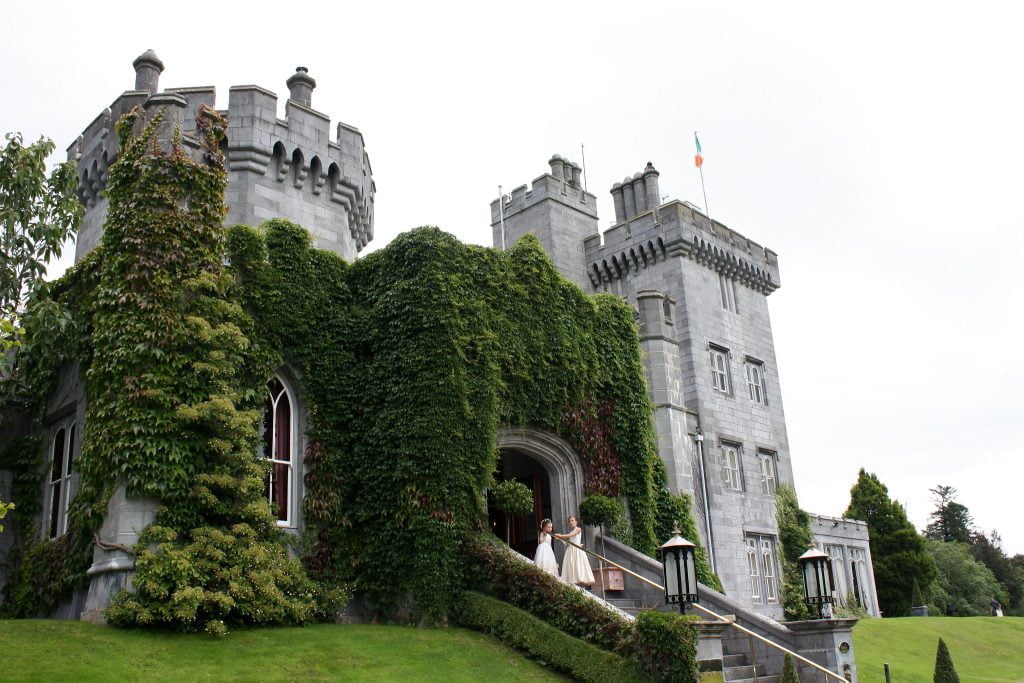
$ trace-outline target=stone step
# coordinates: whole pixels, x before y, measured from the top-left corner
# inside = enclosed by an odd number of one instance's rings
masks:
[[[730,681],[743,680],[753,678],[755,674],[755,667],[752,665],[745,665],[743,666],[729,666],[723,667],[725,672],[724,681]]]
[[[723,656],[723,666],[728,667],[736,667],[748,665],[748,654],[727,654]]]

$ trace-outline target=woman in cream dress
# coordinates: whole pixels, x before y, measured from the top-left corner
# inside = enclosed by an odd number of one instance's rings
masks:
[[[565,582],[586,587],[592,586],[595,580],[587,554],[581,549],[571,545],[566,545],[566,549],[562,564],[561,577]],[[567,534],[553,534],[558,538],[569,541],[578,545],[582,545],[583,538],[582,531],[575,516],[570,516],[568,521],[570,530]]]
[[[542,569],[558,577],[559,566],[552,548],[552,522],[548,518],[541,521],[541,526],[538,538],[538,543],[534,559],[535,564]]]

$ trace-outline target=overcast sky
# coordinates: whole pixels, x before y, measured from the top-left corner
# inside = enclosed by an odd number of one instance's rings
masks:
[[[553,152],[578,160],[584,143],[588,186],[598,196],[602,227],[614,218],[608,188],[652,160],[661,172],[661,193],[703,205],[693,158],[693,130],[701,131],[709,210],[715,218],[779,254],[783,286],[769,298],[797,488],[802,508],[825,514],[842,514],[860,466],[876,473],[922,528],[932,507],[928,488],[952,484],[982,530],[999,529],[1008,552],[1024,552],[1021,494],[1024,483],[1024,376],[1021,194],[1024,187],[1024,20],[1015,5],[971,2],[969,11],[947,4],[858,3],[852,11],[824,11],[820,2],[786,5],[788,11],[765,13],[766,3],[640,3],[504,2],[501,12],[482,9],[487,3],[359,3],[371,13],[333,4],[252,1],[232,10],[230,3],[20,2],[5,4],[0,49],[0,132],[20,130],[30,139],[45,133],[63,150],[104,107],[135,82],[131,61],[149,47],[166,63],[161,87],[216,85],[219,107],[226,108],[229,85],[255,83],[279,93],[283,117],[286,78],[303,64],[317,81],[312,106],[363,131],[377,186],[374,249],[411,227],[432,223],[471,243],[490,244],[489,208],[500,183],[507,191],[544,173]]]

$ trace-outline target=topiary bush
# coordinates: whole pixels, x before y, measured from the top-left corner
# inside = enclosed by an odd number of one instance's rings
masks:
[[[495,508],[506,515],[506,538],[510,537],[511,516],[519,516],[526,515],[534,510],[534,500],[532,491],[525,485],[515,480],[507,480],[497,484],[491,489],[491,493]]]
[[[610,527],[616,524],[623,517],[623,509],[621,504],[618,500],[602,495],[595,494],[585,497],[580,504],[580,515],[584,523],[602,527]]]
[[[622,657],[570,636],[544,622],[527,612],[491,597],[468,591],[460,594],[453,605],[452,616],[455,622],[463,626],[493,635],[508,645],[523,651],[530,657],[570,676],[573,680],[614,683],[645,680],[631,663]]]
[[[699,681],[699,672],[696,659],[697,634],[690,617],[674,613],[643,611],[638,615],[629,634],[620,645],[619,652],[629,657],[651,681]]]
[[[787,653],[784,657],[783,667],[779,683],[800,683],[793,657]]]
[[[933,679],[935,683],[960,683],[960,678],[954,667],[949,651],[943,639],[939,637],[937,645],[936,660]]]

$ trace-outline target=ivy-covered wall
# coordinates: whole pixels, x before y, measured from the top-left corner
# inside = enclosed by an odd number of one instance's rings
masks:
[[[624,539],[642,551],[653,552],[673,518],[690,516],[688,499],[666,495],[664,469],[656,450],[636,328],[629,306],[612,295],[588,296],[560,277],[536,240],[527,236],[507,252],[463,244],[434,227],[414,230],[353,264],[313,247],[307,231],[283,220],[223,230],[225,171],[218,145],[224,122],[208,110],[199,117],[200,150],[187,151],[178,139],[158,140],[158,117],[145,123],[137,111],[120,121],[121,151],[108,184],[110,211],[101,246],[34,305],[18,376],[37,407],[44,403],[61,363],[79,362],[89,403],[82,452],[76,464],[82,482],[69,514],[69,532],[56,542],[36,541],[32,529],[23,529],[22,567],[8,586],[5,611],[22,617],[47,613],[81,581],[91,559],[93,538],[115,486],[160,501],[158,517],[136,548],[135,590],[118,596],[107,617],[121,625],[159,624],[218,633],[231,623],[297,623],[323,617],[338,603],[338,588],[352,584],[363,591],[371,610],[418,621],[443,618],[464,579],[460,545],[485,522],[485,496],[496,466],[495,435],[499,425],[536,427],[560,434],[577,448],[586,468],[586,492],[628,497],[631,523]],[[258,429],[266,381],[282,361],[297,371],[308,431],[303,505],[307,536],[295,544],[302,563],[289,555],[264,495],[265,462],[258,454]],[[27,482],[46,468],[38,449],[34,466],[24,447],[15,455]]]
[[[665,481],[655,445],[635,323],[628,305],[611,295],[588,296],[559,276],[536,240],[527,236],[507,252],[467,245],[435,228],[421,228],[399,236],[391,245],[350,265],[311,247],[307,232],[285,221],[272,221],[257,229],[240,225],[229,232],[229,255],[243,282],[242,295],[266,341],[300,372],[309,413],[305,518],[311,539],[310,566],[320,574],[336,572],[365,589],[369,603],[388,614],[410,598],[427,616],[444,613],[451,591],[460,584],[459,545],[467,531],[480,523],[485,510],[484,494],[496,465],[495,432],[499,425],[540,427],[561,434],[578,447],[587,470],[587,492],[626,494],[630,503],[632,544],[649,553],[656,547],[656,501]]]

